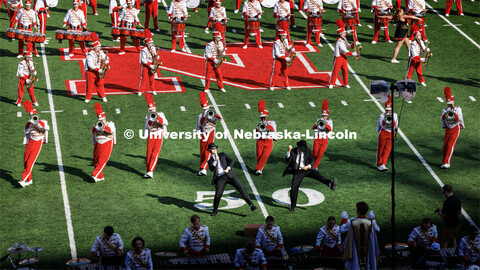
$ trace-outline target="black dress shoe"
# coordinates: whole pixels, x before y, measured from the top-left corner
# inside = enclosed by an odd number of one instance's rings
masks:
[[[294,208],[290,207],[289,210],[290,212],[294,212]]]
[[[218,211],[215,211],[211,213],[210,216],[213,216],[217,215]]]
[[[331,190],[334,191],[335,191],[336,187],[338,183],[338,182],[337,178],[334,178],[334,180],[331,184]]]
[[[252,204],[250,207],[251,211],[253,211],[257,209],[257,207],[256,206]]]

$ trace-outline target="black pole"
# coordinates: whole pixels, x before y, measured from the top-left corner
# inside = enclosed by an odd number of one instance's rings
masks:
[[[395,131],[394,104],[394,88],[391,89],[392,111],[392,120],[391,145],[392,143],[391,152],[391,162],[392,166],[391,181],[391,227],[392,233],[391,231],[392,237],[392,269],[395,269],[396,261],[396,248],[395,250],[396,243],[395,238],[396,240],[395,227],[395,174],[394,155],[395,151],[394,150],[395,135],[396,129]]]

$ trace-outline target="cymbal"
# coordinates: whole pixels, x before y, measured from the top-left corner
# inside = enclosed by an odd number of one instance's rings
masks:
[[[29,247],[27,246],[23,243],[14,243],[9,249],[8,247],[8,252],[15,253],[22,253],[28,251]]]
[[[35,253],[39,253],[44,251],[44,248],[42,247],[33,247],[28,251]]]
[[[39,259],[37,258],[29,258],[25,259],[19,262],[19,265],[22,266],[26,266],[34,264],[39,262]]]
[[[177,253],[169,252],[158,252],[154,254],[155,256],[166,257],[176,257],[177,255]]]
[[[78,259],[74,259],[67,261],[66,265],[69,266],[75,267],[82,266],[88,264],[90,264],[91,261],[89,259],[83,258],[76,258]]]
[[[408,249],[408,245],[404,243],[396,243],[395,248],[396,251],[400,251]],[[386,244],[384,248],[389,251],[392,250],[392,244]]]
[[[301,246],[297,246],[290,250],[294,253],[306,253],[312,251],[314,249],[313,246],[309,245],[299,245]]]

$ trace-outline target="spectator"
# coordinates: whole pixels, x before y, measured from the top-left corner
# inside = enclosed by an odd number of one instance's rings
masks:
[[[436,243],[437,241],[438,235],[436,227],[429,218],[424,218],[419,226],[415,227],[410,234],[408,238],[408,242],[411,252],[411,258],[414,266],[419,258],[425,254],[427,250],[431,247],[432,243]]]
[[[321,256],[332,257],[339,257],[340,255],[341,240],[340,233],[340,226],[336,225],[336,221],[334,216],[330,216],[327,220],[327,225],[324,226],[319,230],[316,241],[316,250],[320,251]]]
[[[257,248],[262,250],[266,258],[271,256],[278,257],[282,257],[281,252],[283,245],[283,238],[279,226],[274,225],[274,218],[271,216],[267,216],[266,221],[266,225],[260,227],[256,236],[255,243]]]
[[[128,252],[126,258],[125,262],[126,270],[132,270],[130,269],[141,270],[153,270],[153,266],[150,249],[144,248],[145,242],[142,237],[135,237],[132,242],[132,246],[134,249]]]
[[[473,265],[480,265],[480,236],[476,227],[472,225],[469,229],[468,235],[463,237],[460,242],[458,250],[458,255],[463,259],[465,268]]]
[[[459,218],[459,215],[461,211],[461,202],[453,193],[453,188],[449,185],[444,185],[442,189],[443,194],[446,198],[443,204],[443,209],[439,210],[440,209],[434,210],[443,218],[445,227],[442,236],[442,248],[447,248],[449,243],[452,242],[453,248],[457,248],[457,243],[456,239],[458,231],[461,225]]]

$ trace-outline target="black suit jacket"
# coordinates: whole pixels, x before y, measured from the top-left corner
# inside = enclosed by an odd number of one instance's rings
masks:
[[[217,153],[218,157],[219,155],[219,160],[224,171],[227,167],[231,168],[227,174],[226,174],[228,178],[233,178],[237,176],[233,170],[234,160],[229,156],[223,152],[221,153]],[[215,185],[216,184],[217,172],[217,167],[213,165],[214,161],[215,161],[212,154],[211,157],[208,162],[209,168],[210,170],[214,172],[214,173],[211,185]],[[216,165],[218,166],[218,161]]]
[[[287,167],[281,176],[285,176],[287,174],[291,174],[295,173],[295,167],[298,155],[298,147],[292,149],[288,158],[286,158],[287,166]],[[304,160],[305,166],[311,165],[312,168],[314,163],[314,158],[312,154],[310,149],[307,149],[307,151],[304,151]]]

